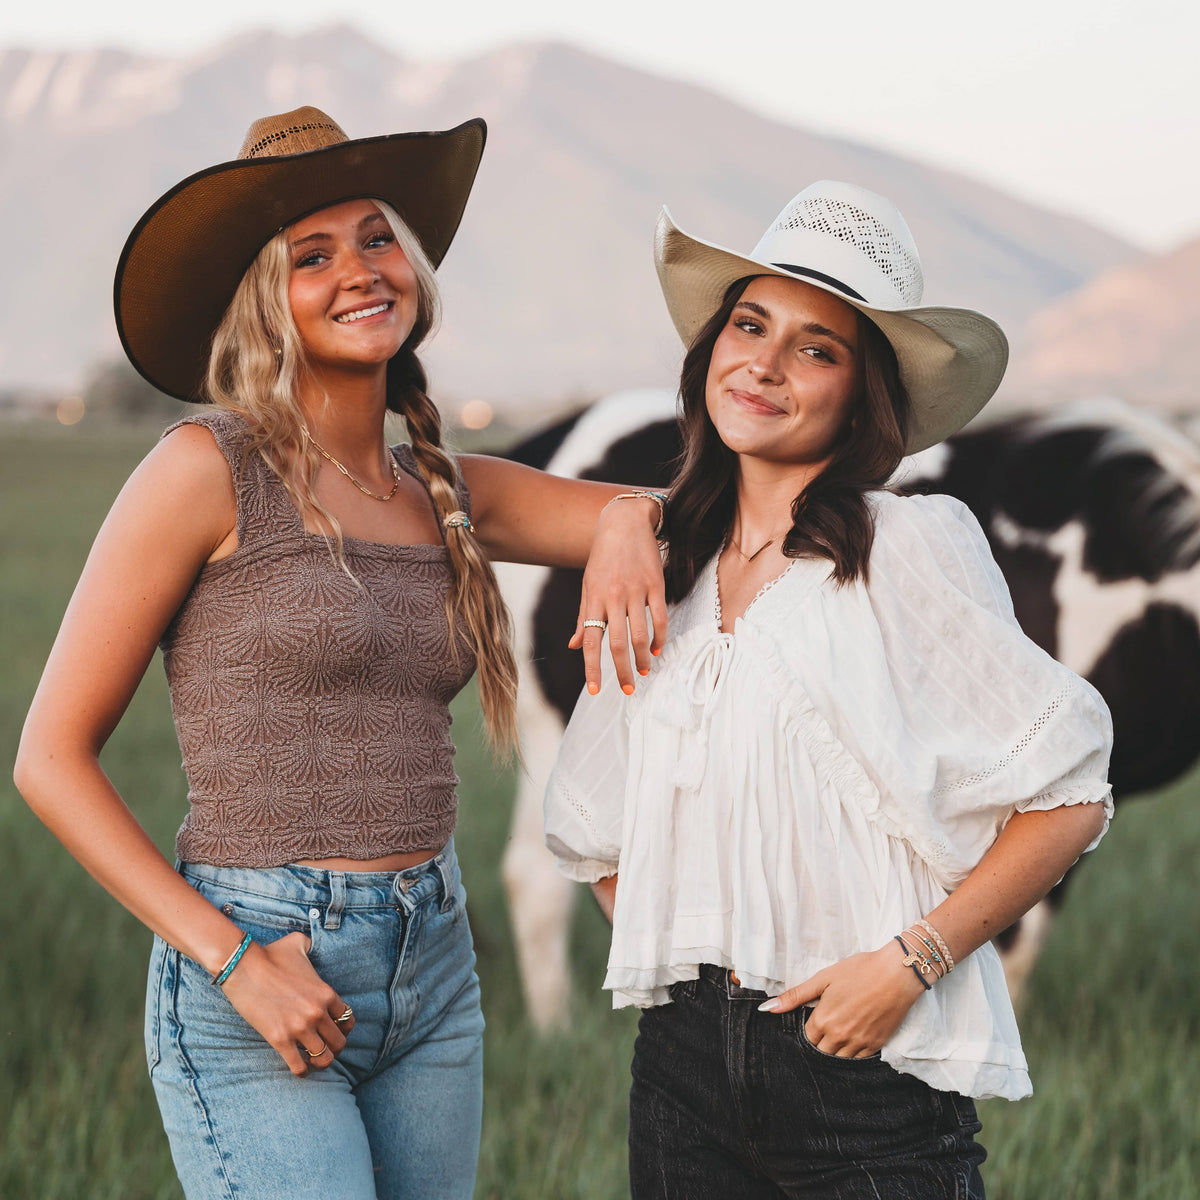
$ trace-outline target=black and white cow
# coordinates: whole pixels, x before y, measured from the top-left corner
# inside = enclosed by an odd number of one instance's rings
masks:
[[[1030,638],[1097,687],[1113,713],[1115,740],[1110,778],[1118,797],[1163,786],[1200,758],[1200,451],[1192,440],[1157,418],[1113,400],[1012,419],[967,431],[904,462],[891,486],[903,492],[946,492],[963,500],[980,520],[1012,593],[1017,617]],[[536,1026],[547,1029],[564,1019],[569,993],[567,934],[575,887],[559,875],[542,843],[542,795],[563,728],[584,684],[581,657],[565,648],[576,620],[581,577],[578,571],[504,566],[500,578],[514,615],[522,664],[519,719],[528,771],[521,781],[504,871],[529,1012]],[[672,396],[660,390],[620,393],[526,440],[508,453],[515,459],[562,475],[663,487],[679,445]],[[1010,985],[1016,994],[1036,958],[1065,883],[999,940]]]

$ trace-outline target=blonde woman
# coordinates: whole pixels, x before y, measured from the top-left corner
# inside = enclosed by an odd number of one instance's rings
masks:
[[[309,108],[255,122],[237,159],[187,179],[154,204],[131,234],[116,274],[117,325],[132,363],[161,390],[213,406],[173,426],[129,480],[101,529],[66,615],[25,726],[15,776],[30,805],[90,873],[156,934],[147,990],[145,1049],[184,1192],[190,1197],[470,1197],[479,1142],[482,1020],[474,958],[452,838],[457,806],[447,704],[477,669],[487,731],[500,751],[512,745],[516,677],[506,614],[488,558],[582,566],[592,548],[590,642],[607,617],[629,629],[638,668],[650,665],[644,606],[661,611],[661,566],[654,537],[662,505],[654,498],[609,505],[615,488],[560,480],[494,459],[448,455],[416,352],[438,319],[436,268],[457,229],[483,148],[485,126],[351,141],[325,113]],[[105,776],[97,758],[157,647],[162,648],[191,802],[177,840],[178,868],[164,860]],[[405,417],[412,444],[388,448],[382,431],[388,410]],[[617,668],[633,688],[624,654]]]

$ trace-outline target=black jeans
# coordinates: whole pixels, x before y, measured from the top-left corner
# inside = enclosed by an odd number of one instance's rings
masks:
[[[673,1003],[643,1012],[634,1051],[630,1105],[630,1175],[632,1200],[778,1199],[840,1200],[984,1200],[979,1167],[987,1153],[973,1138],[981,1127],[970,1098],[934,1089],[912,1076],[899,1073],[878,1058],[840,1059],[814,1049],[804,1037],[805,1008],[782,1014],[758,1013],[764,994],[736,986],[724,969],[703,965],[700,979],[672,986]]]

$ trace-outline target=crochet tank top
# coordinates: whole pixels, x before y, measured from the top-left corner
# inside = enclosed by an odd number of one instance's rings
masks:
[[[452,652],[444,605],[452,574],[445,545],[390,545],[345,537],[346,575],[323,536],[307,531],[282,482],[257,452],[247,455],[249,426],[235,413],[216,411],[181,420],[209,428],[230,466],[235,481],[238,547],[231,555],[204,566],[160,642],[187,783],[190,810],[177,835],[176,852],[181,861],[260,868],[322,857],[374,858],[397,852],[440,849],[454,830],[457,804],[448,704],[474,672],[474,655],[460,634],[457,655]],[[403,470],[422,480],[409,446],[392,450]],[[467,490],[460,486],[460,505],[469,512]]]

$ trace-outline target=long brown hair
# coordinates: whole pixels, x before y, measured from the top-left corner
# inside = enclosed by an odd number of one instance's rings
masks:
[[[810,556],[831,559],[833,576],[839,584],[867,577],[874,527],[865,492],[882,487],[903,458],[911,408],[892,347],[877,325],[858,313],[858,394],[853,398],[842,437],[825,469],[792,501],[793,524],[784,541],[783,552],[789,559]],[[700,571],[721,546],[732,524],[737,496],[737,456],[721,440],[707,412],[706,391],[709,367],[715,343],[753,276],[736,281],[727,291],[721,306],[701,330],[685,355],[680,384],[682,448],[671,491],[665,570],[668,601],[675,602],[687,594]]]
[[[216,406],[240,413],[254,431],[248,453],[258,452],[278,475],[302,516],[312,515],[333,534],[332,545],[337,561],[346,571],[341,524],[318,500],[313,484],[320,460],[310,440],[303,436],[302,417],[295,397],[308,364],[288,300],[289,273],[288,234],[286,228],[267,243],[247,270],[214,336],[205,383],[205,396]],[[515,746],[517,667],[513,651],[511,620],[492,567],[465,526],[444,529],[453,580],[445,601],[452,651],[457,650],[459,623],[476,658],[483,717],[493,749],[499,753]],[[375,200],[415,272],[418,308],[414,329],[387,368],[387,407],[405,418],[416,462],[428,487],[440,522],[460,507],[456,489],[459,479],[455,460],[442,448],[440,415],[426,393],[427,381],[415,351],[436,326],[441,311],[437,277],[416,236],[388,204]]]

